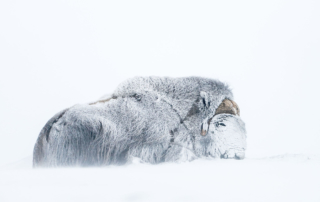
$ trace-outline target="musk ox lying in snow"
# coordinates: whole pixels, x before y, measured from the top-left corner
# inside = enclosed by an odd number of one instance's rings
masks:
[[[225,158],[244,159],[246,144],[246,136],[245,125],[241,118],[239,109],[228,86],[218,80],[196,77],[181,78],[137,77],[128,80],[119,85],[110,97],[88,104],[79,104],[60,112],[50,119],[41,131],[34,148],[33,161],[34,166],[101,166],[113,164],[124,164],[131,161],[133,157],[139,158],[144,162],[155,164],[165,162],[189,161],[200,158]]]

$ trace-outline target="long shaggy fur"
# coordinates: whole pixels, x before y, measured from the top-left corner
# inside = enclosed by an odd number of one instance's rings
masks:
[[[35,146],[33,160],[34,166],[101,166],[113,164],[124,164],[131,161],[132,157],[137,157],[146,162],[155,164],[170,161],[188,161],[203,157],[243,158],[246,145],[245,127],[239,116],[227,114],[221,114],[214,116],[215,111],[224,99],[233,99],[232,93],[228,86],[216,80],[197,77],[180,78],[154,77],[136,77],[121,83],[109,98],[90,104],[79,104],[59,113],[49,120],[41,132]],[[201,136],[201,126],[209,122],[207,135]]]

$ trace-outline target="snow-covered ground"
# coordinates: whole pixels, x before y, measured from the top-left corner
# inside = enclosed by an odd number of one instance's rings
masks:
[[[320,129],[319,124],[320,48],[320,0],[279,0],[257,1],[252,0],[204,1],[165,0],[159,1],[104,1],[57,0],[53,1],[23,0],[8,1],[2,0],[0,4],[0,202],[15,201],[47,202],[80,201],[245,201],[320,201]],[[31,169],[31,157],[16,161],[31,154],[40,130],[54,114],[77,103],[87,103],[113,91],[121,81],[135,76],[168,76],[172,77],[199,76],[219,79],[229,84],[233,90],[235,99],[247,128],[247,158],[242,161],[230,160],[200,160],[188,163],[153,165],[135,163],[129,166],[97,168]],[[285,153],[301,155],[276,155]]]
[[[157,165],[140,164],[137,158],[132,164],[125,166],[113,166],[101,168],[69,168],[47,169],[31,169],[31,157],[27,158],[15,163],[0,167],[0,202],[7,202],[16,201],[51,202],[90,201],[94,202],[129,201],[159,201],[163,202],[172,201],[208,201],[263,202],[288,201],[292,202],[301,201],[316,202],[320,201],[320,156],[296,154],[287,154],[265,158],[248,158],[244,160],[199,160],[192,162],[176,164],[168,163]]]

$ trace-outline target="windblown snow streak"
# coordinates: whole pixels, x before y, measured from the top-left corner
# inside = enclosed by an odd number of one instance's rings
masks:
[[[246,144],[246,135],[245,126],[239,115],[240,111],[233,99],[232,93],[228,86],[218,80],[196,77],[181,78],[151,77],[136,77],[121,83],[111,96],[93,103],[76,105],[59,113],[49,120],[41,132],[35,145],[33,159],[34,166],[100,166],[114,164],[124,164],[131,161],[132,157],[139,157],[142,161],[154,164],[169,161],[189,161],[198,158],[229,158],[244,159]]]

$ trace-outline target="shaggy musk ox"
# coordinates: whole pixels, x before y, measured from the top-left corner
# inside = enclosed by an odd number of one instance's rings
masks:
[[[124,164],[131,161],[132,157],[138,157],[144,162],[155,164],[165,162],[189,161],[199,158],[227,158],[244,159],[246,144],[246,136],[245,125],[240,116],[239,108],[233,100],[232,92],[226,84],[216,80],[197,77],[180,78],[154,77],[137,77],[128,80],[119,85],[110,97],[88,104],[79,104],[58,113],[48,121],[42,130],[34,147],[33,162],[34,166],[101,166],[113,164]]]

